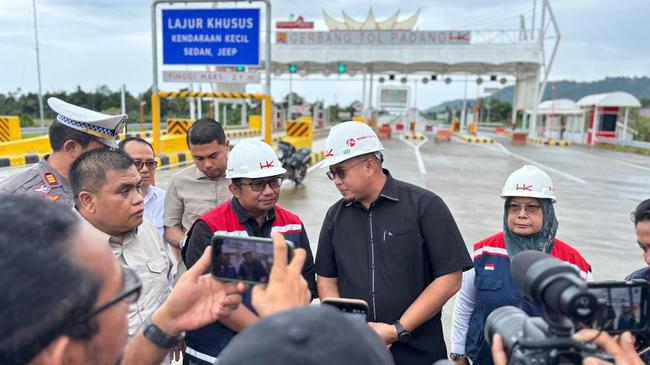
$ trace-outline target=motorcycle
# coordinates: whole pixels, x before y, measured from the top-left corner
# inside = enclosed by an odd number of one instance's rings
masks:
[[[277,155],[282,165],[287,171],[285,178],[293,181],[297,185],[301,184],[307,173],[307,169],[309,166],[311,158],[311,149],[307,148],[296,149],[292,144],[281,140],[278,144]]]

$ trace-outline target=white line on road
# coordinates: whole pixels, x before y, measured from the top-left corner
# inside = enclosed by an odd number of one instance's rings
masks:
[[[420,149],[421,146],[428,141],[428,139],[425,135],[423,140],[416,144],[406,140],[403,136],[400,136],[400,140],[405,143],[413,147],[416,160],[418,165],[419,171],[422,174],[426,174],[426,170],[424,164],[421,154]]]
[[[551,171],[555,173],[564,177],[582,184],[586,184],[588,183],[584,180],[544,164],[533,160],[523,156],[517,154],[511,151],[506,148],[499,142],[495,141],[494,144],[500,148],[506,154],[519,159],[526,162],[536,165],[541,168],[545,170]],[[487,145],[483,145],[479,144],[479,146],[487,147]]]

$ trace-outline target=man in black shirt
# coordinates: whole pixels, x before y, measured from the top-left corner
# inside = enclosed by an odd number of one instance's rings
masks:
[[[425,189],[394,179],[387,170],[382,168],[382,144],[369,126],[357,122],[346,122],[333,127],[326,142],[326,158],[324,165],[329,168],[327,175],[336,185],[342,196],[328,211],[321,230],[315,266],[320,299],[331,297],[346,297],[368,301],[370,325],[387,344],[392,344],[391,349],[396,364],[429,365],[438,360],[446,358],[446,348],[443,337],[440,312],[443,306],[460,288],[462,272],[472,267],[472,262],[457,226],[449,210],[440,197]]]

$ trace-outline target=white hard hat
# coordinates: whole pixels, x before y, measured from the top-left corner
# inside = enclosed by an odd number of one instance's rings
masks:
[[[251,138],[238,142],[230,152],[228,157],[226,175],[227,178],[260,178],[281,175],[286,172],[272,147],[260,140]]]
[[[384,149],[381,142],[373,130],[365,123],[349,121],[341,123],[333,127],[330,131],[326,141],[325,154],[325,159],[322,164],[322,167],[328,167],[354,157],[370,153],[382,151]]]
[[[553,203],[557,202],[554,185],[549,175],[537,167],[532,165],[526,165],[515,171],[509,176],[504,185],[501,195],[502,198],[513,197],[526,197],[546,199],[551,199]]]

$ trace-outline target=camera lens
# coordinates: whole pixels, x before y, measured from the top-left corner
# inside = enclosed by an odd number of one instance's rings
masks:
[[[530,317],[522,310],[512,306],[505,306],[496,309],[489,314],[486,320],[484,331],[485,340],[490,344],[495,333],[499,334],[504,339],[504,346],[507,353],[510,353],[514,345],[523,335],[524,322]]]

